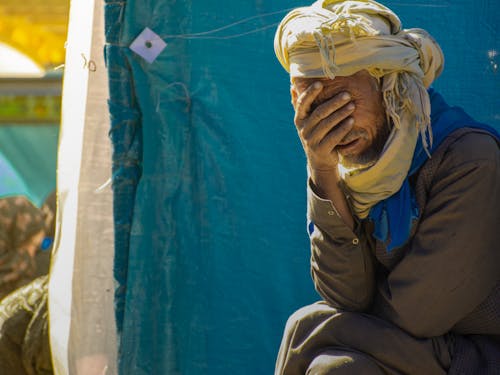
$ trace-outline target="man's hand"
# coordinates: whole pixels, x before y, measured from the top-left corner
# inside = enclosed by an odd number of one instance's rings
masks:
[[[354,120],[349,117],[353,112],[355,108],[354,104],[350,101],[351,97],[349,93],[342,92],[332,97],[321,104],[311,111],[312,104],[321,92],[323,87],[321,82],[315,82],[300,94],[295,104],[295,115],[294,122],[304,149],[311,171],[325,172],[329,171],[336,173],[338,161],[338,156],[335,148],[349,132],[353,126]]]
[[[316,194],[331,201],[337,212],[351,230],[354,226],[354,220],[345,196],[340,186],[340,179],[338,171],[338,155],[335,149],[353,127],[354,120],[350,116],[353,112],[355,107],[351,100],[350,94],[346,92],[339,93],[323,102],[311,111],[311,107],[323,88],[321,82],[315,82],[301,93],[294,104],[295,110],[294,122],[307,157],[312,185]]]

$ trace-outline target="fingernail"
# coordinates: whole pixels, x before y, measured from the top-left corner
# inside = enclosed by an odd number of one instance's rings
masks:
[[[354,118],[350,117],[347,121],[348,125],[352,125],[354,122]]]
[[[353,110],[355,108],[355,104],[351,102],[351,103],[348,104],[347,107],[348,110]]]
[[[319,81],[315,82],[313,87],[315,88],[313,89],[318,89],[322,88],[322,86],[321,82],[317,82]]]
[[[342,95],[342,99],[344,100],[348,100],[351,99],[351,95],[347,92],[344,92]]]

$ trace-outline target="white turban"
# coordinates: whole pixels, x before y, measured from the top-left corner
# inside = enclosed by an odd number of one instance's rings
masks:
[[[297,8],[288,13],[278,26],[274,42],[275,53],[282,66],[294,77],[325,77],[348,76],[365,69],[373,76],[381,79],[384,102],[388,120],[394,125],[388,140],[377,163],[370,168],[345,175],[344,179],[354,198],[354,209],[360,218],[366,217],[371,206],[391,195],[399,189],[408,172],[419,132],[422,137],[424,148],[428,148],[428,138],[432,143],[432,133],[430,127],[430,100],[426,89],[442,71],[444,62],[443,54],[438,44],[424,29],[402,29],[400,19],[388,8],[372,0],[347,1],[337,0],[318,0],[308,7]]]

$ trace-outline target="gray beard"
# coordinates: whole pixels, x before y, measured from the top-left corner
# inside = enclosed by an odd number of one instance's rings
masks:
[[[339,164],[343,166],[347,170],[360,170],[368,168],[374,165],[378,159],[379,154],[375,155],[364,153],[360,155],[344,157],[338,153],[339,159]]]
[[[386,123],[379,130],[375,138],[369,148],[363,152],[357,155],[353,155],[343,156],[339,153],[339,162],[345,169],[352,170],[363,169],[368,168],[375,164],[379,158],[390,135],[390,130]]]

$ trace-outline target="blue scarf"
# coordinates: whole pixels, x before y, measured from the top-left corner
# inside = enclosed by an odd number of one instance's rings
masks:
[[[388,252],[405,244],[409,238],[411,228],[413,220],[418,218],[419,210],[414,191],[409,182],[409,177],[416,173],[428,158],[423,146],[419,136],[409,172],[399,191],[372,207],[368,216],[370,220],[374,222],[375,227],[373,235],[385,244]],[[450,107],[439,94],[432,89],[428,90],[431,103],[431,123],[433,135],[433,143],[429,150],[431,155],[450,133],[460,128],[467,127],[483,129],[500,139],[498,132],[490,126],[477,122],[469,116],[459,107]]]

